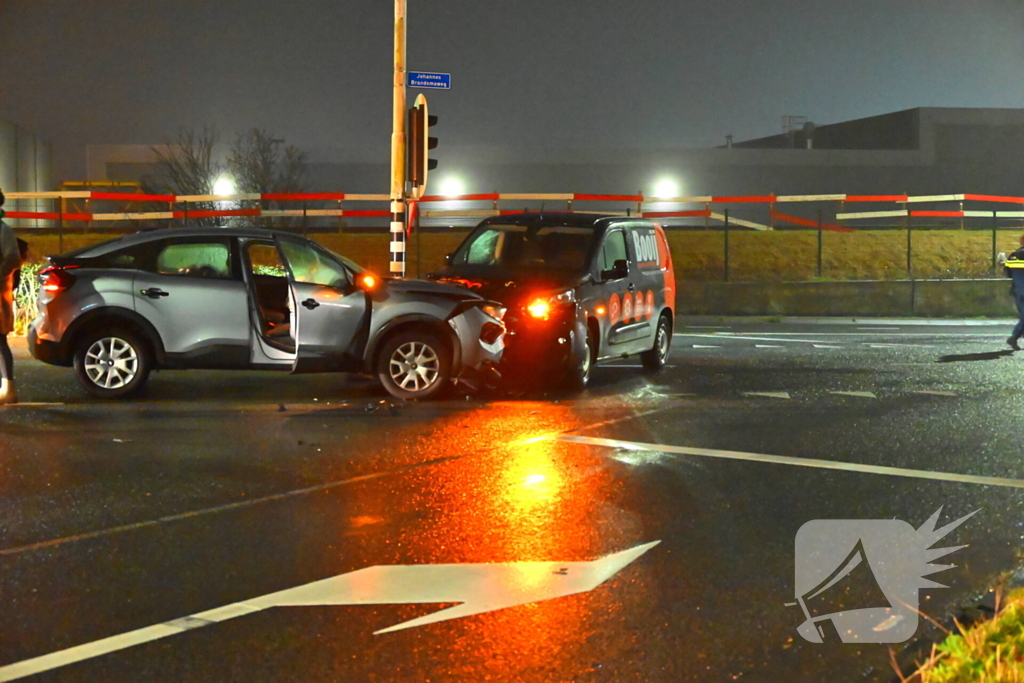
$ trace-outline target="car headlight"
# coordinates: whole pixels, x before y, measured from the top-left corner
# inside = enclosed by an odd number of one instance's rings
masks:
[[[576,302],[574,289],[570,289],[558,293],[535,297],[525,307],[526,312],[533,318],[538,319],[547,320],[554,308],[558,305]]]

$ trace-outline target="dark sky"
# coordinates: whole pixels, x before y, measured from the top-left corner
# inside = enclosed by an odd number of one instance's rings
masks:
[[[452,73],[452,91],[428,93],[443,151],[511,160],[534,156],[571,161],[580,150],[670,149],[721,145],[727,133],[739,140],[780,132],[782,115],[805,115],[822,124],[920,106],[1024,107],[1024,5],[1018,0],[671,0],[409,0],[409,69]],[[387,162],[390,152],[392,0],[0,0],[0,116],[54,142],[57,180],[84,176],[84,144],[155,144],[171,137],[180,126],[217,125],[225,139],[238,130],[261,126],[324,161]]]

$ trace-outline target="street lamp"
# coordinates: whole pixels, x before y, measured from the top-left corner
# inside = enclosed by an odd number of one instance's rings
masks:
[[[453,176],[445,177],[440,184],[440,194],[448,198],[456,197],[465,194],[465,184],[461,179]]]
[[[213,186],[213,194],[218,195],[231,195],[236,194],[236,186],[234,180],[229,176],[223,175],[218,177]]]
[[[678,181],[670,177],[661,177],[655,184],[652,199],[665,199],[674,198],[680,196],[680,186]]]

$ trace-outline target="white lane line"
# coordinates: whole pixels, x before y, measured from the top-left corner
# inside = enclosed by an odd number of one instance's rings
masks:
[[[791,400],[791,397],[788,392],[744,392],[743,395],[753,397],[764,397],[782,399]]]
[[[684,327],[684,329],[731,329],[730,327],[724,326],[699,326],[689,325]]]
[[[722,348],[721,346],[705,345],[700,345],[694,344],[691,348],[698,349],[715,349]]]
[[[872,348],[936,348],[932,345],[910,344],[880,343],[865,343]]]
[[[402,468],[368,474],[271,495],[259,498],[181,513],[136,523],[68,536],[16,547],[0,549],[0,557],[63,545],[68,543],[113,535],[226,511],[245,508],[269,502],[286,499],[319,492],[333,488],[407,472],[422,467],[427,467],[467,457],[466,455],[460,455],[440,458]]]
[[[67,404],[61,402],[21,402],[13,404],[8,404],[0,405],[0,409],[11,409],[23,407],[41,407],[64,406]]]
[[[638,364],[602,364],[597,367],[608,368],[614,368],[637,369],[643,369],[645,366]],[[678,366],[669,364],[669,365],[662,366],[665,368],[674,368]],[[710,347],[713,348],[720,348],[718,347]]]
[[[558,439],[562,441],[609,448],[657,452],[724,459],[750,461],[833,470],[951,482],[1024,489],[1024,480],[882,466],[826,460],[720,450],[632,442],[609,439],[577,436],[563,436]]]
[[[784,348],[784,346],[782,345],[774,345],[758,344],[754,344],[755,348]]]
[[[826,349],[840,349],[844,347],[837,345],[817,344],[813,344],[813,348]]]
[[[971,339],[981,337],[1005,338],[1006,333],[992,333],[988,334],[969,332],[931,332],[925,333],[907,332],[880,334],[876,334],[864,332],[831,332],[815,331],[813,336],[833,337],[837,336],[862,337],[928,337],[932,338],[939,337]],[[774,336],[803,336],[804,333],[794,332],[773,332],[764,333]]]
[[[739,339],[757,341],[780,342],[805,343],[825,343],[821,340],[791,339],[779,339],[771,337],[755,336],[750,336],[735,334],[726,335],[718,334],[675,334],[674,337],[698,337],[716,339],[721,339],[725,338],[732,339]]]
[[[872,331],[884,331],[899,330],[899,327],[858,327],[857,330]]]
[[[956,397],[959,395],[955,392],[945,391],[922,390],[911,392],[915,394],[930,395],[952,397]]]
[[[864,398],[877,399],[877,396],[871,392],[861,391],[830,391],[829,394]]]

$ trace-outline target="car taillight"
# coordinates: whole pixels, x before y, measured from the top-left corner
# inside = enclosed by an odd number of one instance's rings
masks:
[[[57,294],[70,288],[75,281],[75,277],[67,271],[69,267],[63,267],[55,265],[51,265],[43,269],[39,274],[42,290],[52,294]]]

